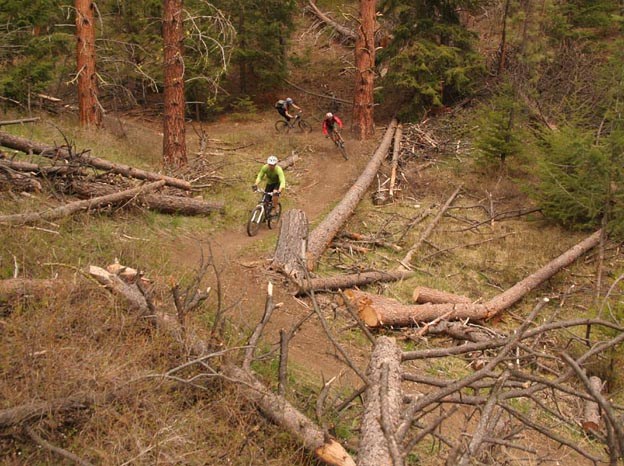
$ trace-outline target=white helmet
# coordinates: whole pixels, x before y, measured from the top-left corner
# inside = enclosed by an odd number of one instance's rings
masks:
[[[326,112],[325,118],[328,119],[332,118],[333,116],[334,115],[330,112],[328,112],[327,114]]]
[[[276,165],[278,162],[278,158],[274,155],[270,155],[267,160],[267,164],[272,165]]]
[[[289,97],[287,99],[286,97],[286,102],[290,104],[293,103],[293,99]]]

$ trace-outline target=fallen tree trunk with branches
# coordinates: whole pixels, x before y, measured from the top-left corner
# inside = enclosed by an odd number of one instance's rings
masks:
[[[457,303],[406,305],[392,299],[351,289],[345,293],[358,310],[361,319],[370,327],[376,327],[387,326],[392,327],[411,326],[418,322],[430,321],[443,316],[448,319],[468,319],[472,321],[488,320],[514,304],[546,280],[571,263],[598,244],[601,238],[599,230],[534,273],[489,301],[482,304]]]
[[[341,35],[350,41],[354,42],[357,36],[354,30],[352,30],[338,23],[320,10],[315,4],[312,0],[309,0],[308,5],[309,10],[321,21],[332,27],[334,29]]]
[[[307,262],[308,269],[314,270],[317,262],[330,243],[347,219],[351,216],[358,204],[373,181],[378,170],[388,152],[397,123],[395,118],[390,124],[380,144],[362,173],[340,202],[323,220],[310,234],[308,245]]]
[[[403,280],[412,277],[415,273],[407,271],[368,271],[366,272],[339,275],[330,277],[311,278],[300,283],[297,294],[301,295],[306,294],[312,291],[326,291],[351,288],[379,282],[390,282]]]
[[[56,208],[41,212],[0,216],[0,222],[9,225],[29,224],[41,221],[48,221],[57,220],[74,214],[78,212],[94,209],[119,203],[129,201],[146,193],[161,187],[166,183],[162,180],[153,183],[108,195],[86,200],[72,202]]]
[[[223,202],[211,201],[207,201],[200,199],[179,196],[175,196],[159,194],[145,194],[141,199],[140,203],[149,209],[163,213],[171,214],[192,215],[208,215],[217,211],[222,212],[226,206]],[[115,192],[115,188],[109,184],[81,181],[77,180],[71,183],[70,189],[80,197],[85,198],[93,198],[111,194]]]
[[[0,131],[0,145],[24,152],[28,154],[37,154],[49,158],[56,159],[60,158],[109,172],[119,174],[126,177],[152,181],[164,180],[166,185],[189,191],[192,189],[191,184],[187,181],[132,167],[124,164],[114,163],[102,158],[95,157],[85,154],[73,154],[66,148],[49,146],[35,142]]]

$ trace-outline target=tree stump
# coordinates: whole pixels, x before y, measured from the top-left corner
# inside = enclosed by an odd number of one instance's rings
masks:
[[[274,270],[278,270],[290,278],[296,283],[302,283],[305,278],[305,259],[307,250],[308,230],[308,221],[304,211],[297,209],[292,209],[285,212],[282,217],[279,235],[273,260],[271,266]]]

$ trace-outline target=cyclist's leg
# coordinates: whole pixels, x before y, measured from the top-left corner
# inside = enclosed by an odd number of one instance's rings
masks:
[[[272,183],[267,185],[265,189],[265,192],[270,193],[265,195],[267,204],[269,207],[276,208],[278,204],[279,200],[279,196],[270,194],[275,190],[279,189],[279,183]]]

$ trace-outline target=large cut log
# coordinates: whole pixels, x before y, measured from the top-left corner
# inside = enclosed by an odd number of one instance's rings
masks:
[[[601,426],[601,421],[600,408],[598,403],[592,400],[585,400],[582,425],[585,432],[589,434],[594,434],[601,431],[600,424]],[[596,376],[589,377],[589,382],[593,390],[597,393],[601,393],[603,386],[601,379]]]
[[[207,215],[216,211],[224,211],[224,203],[215,201],[207,201],[200,199],[186,197],[157,194],[147,194],[141,197],[140,203],[151,210],[169,214],[196,215]],[[115,188],[109,184],[80,181],[76,180],[71,185],[72,191],[82,198],[91,198],[106,195],[115,192]]]
[[[427,322],[443,316],[448,319],[467,319],[473,321],[487,320],[513,305],[531,291],[599,243],[601,234],[599,230],[558,257],[531,275],[489,301],[481,304],[460,303],[456,304],[438,304],[406,305],[392,299],[351,289],[345,293],[351,302],[356,305],[361,319],[370,327],[388,326],[393,327],[409,326],[419,322]]]
[[[361,423],[361,433],[358,452],[358,466],[395,466],[402,463],[402,457],[395,434],[398,427],[401,415],[402,392],[401,387],[401,370],[400,366],[402,352],[393,338],[385,337],[379,337],[376,341],[367,372],[369,383],[365,393],[364,412]]]
[[[356,32],[346,27],[341,25],[332,19],[324,13],[316,6],[312,0],[309,0],[309,8],[315,16],[323,22],[334,28],[336,31],[347,39],[351,41],[355,41],[356,37]]]
[[[41,212],[0,216],[0,223],[16,225],[17,224],[29,224],[44,220],[49,221],[55,220],[66,217],[78,212],[115,204],[128,201],[145,193],[163,186],[166,182],[162,180],[153,183],[105,196],[81,201],[72,202],[56,208]]]
[[[9,302],[33,296],[37,298],[52,294],[56,290],[60,287],[67,285],[67,282],[62,280],[46,279],[35,279],[16,278],[10,279],[0,280],[0,302]]]
[[[127,165],[111,162],[105,159],[95,157],[85,154],[73,154],[72,159],[82,164],[121,175],[127,177],[152,181],[164,180],[167,185],[185,190],[192,190],[191,184],[187,181],[132,167]],[[69,159],[70,155],[68,151],[64,148],[53,147],[38,143],[0,131],[0,145],[27,153],[32,153],[51,158]]]
[[[421,286],[414,288],[412,296],[413,303],[421,304],[426,303],[439,304],[443,304],[447,303],[451,304],[462,303],[472,303],[471,299],[467,297],[439,290]]]
[[[320,461],[333,466],[355,466],[355,463],[347,451],[335,440],[324,435],[323,431],[308,418],[289,403],[286,399],[271,392],[249,372],[234,365],[225,365],[224,374],[229,379],[239,381],[241,389],[245,397],[253,403],[265,416],[297,438],[307,450],[312,451]]]
[[[315,278],[302,282],[299,286],[298,294],[305,294],[311,291],[325,291],[351,288],[357,286],[361,286],[373,283],[398,281],[409,278],[415,274],[413,272],[405,271],[391,271],[387,272],[381,271],[370,271],[358,273],[339,275],[338,276]]]
[[[308,223],[306,215],[302,210],[296,209],[290,209],[282,216],[280,230],[275,252],[271,266],[271,268],[280,271],[290,278],[296,283],[301,283],[305,277],[305,261],[307,245],[308,231]]]
[[[340,202],[310,234],[308,246],[307,265],[310,270],[314,269],[318,260],[342,226],[352,214],[368,188],[373,181],[378,170],[387,154],[397,123],[395,118],[390,124],[378,148],[362,173]]]

